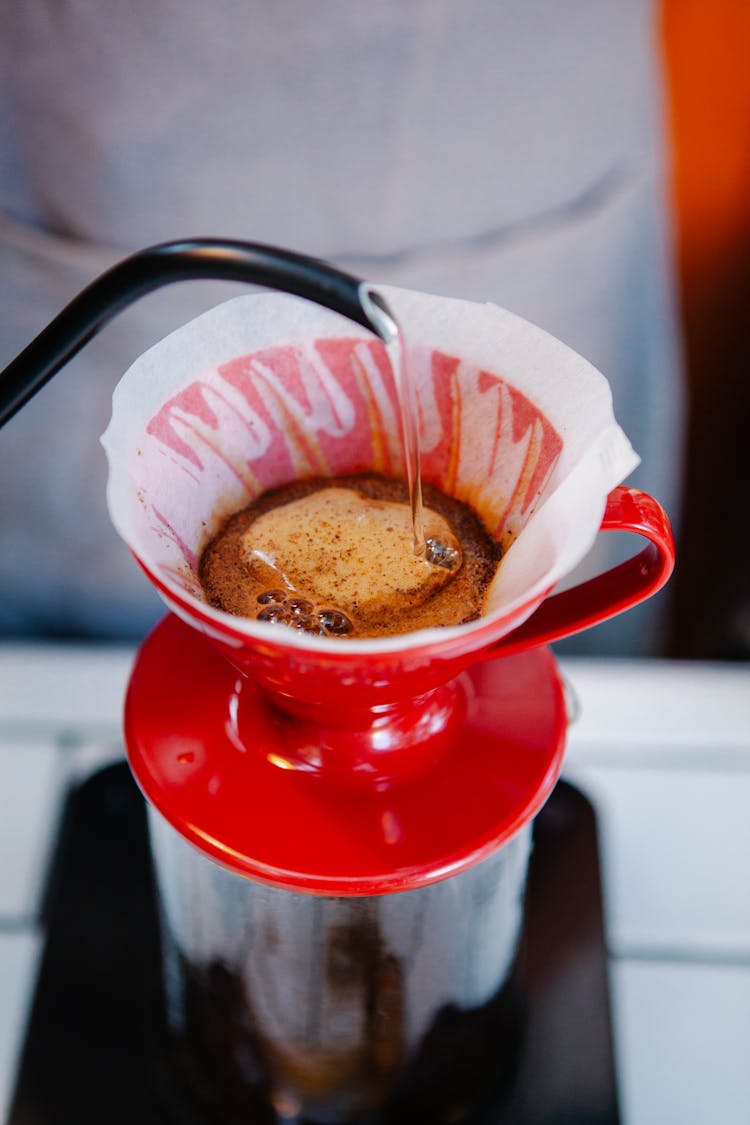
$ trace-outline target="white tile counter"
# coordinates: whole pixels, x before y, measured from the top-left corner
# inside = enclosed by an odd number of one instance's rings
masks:
[[[605,897],[605,921],[610,958],[616,1054],[624,1125],[706,1124],[747,1125],[750,1116],[750,666],[568,660],[562,664],[582,711],[570,734],[565,773],[591,797],[599,817]],[[41,893],[66,785],[122,753],[118,723],[132,654],[129,649],[68,646],[0,645],[0,1122],[5,1121],[42,937],[37,920]]]

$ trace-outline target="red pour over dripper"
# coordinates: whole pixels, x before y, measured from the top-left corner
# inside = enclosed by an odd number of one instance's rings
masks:
[[[620,470],[609,466],[623,446],[604,379],[552,338],[497,311],[387,289],[388,307],[405,310],[428,442],[422,465],[430,482],[473,503],[498,539],[514,538],[488,595],[485,616],[465,625],[373,640],[322,638],[220,612],[204,602],[196,577],[197,557],[230,502],[235,509],[296,474],[326,475],[399,470],[400,440],[392,373],[381,343],[339,320],[281,298],[260,295],[227,303],[187,326],[142,357],[121,380],[104,442],[110,465],[108,500],[113,522],[169,608],[193,633],[171,622],[146,643],[130,692],[125,726],[134,772],[149,799],[181,834],[233,870],[300,891],[347,895],[374,894],[428,884],[471,864],[501,845],[542,804],[556,776],[566,722],[555,665],[539,645],[601,621],[649,596],[665,582],[674,560],[669,523],[655,499],[625,486],[605,491]],[[597,529],[635,532],[650,541],[637,557],[560,595],[549,591],[575,556],[568,541],[562,563],[556,539],[575,540],[565,513],[592,537]],[[548,367],[569,379],[568,397],[598,419],[581,437],[570,422],[571,404],[546,413],[528,396],[538,369]],[[489,335],[488,353],[504,376],[485,369],[482,355],[453,354],[446,321],[457,314],[472,341]],[[513,370],[528,349],[535,359],[532,374]],[[187,688],[187,652],[196,664]],[[536,742],[540,756],[518,749]],[[515,661],[498,657],[529,650]],[[257,813],[248,817],[247,793]]]

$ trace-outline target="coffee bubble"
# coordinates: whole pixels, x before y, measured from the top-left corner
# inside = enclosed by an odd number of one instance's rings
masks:
[[[296,618],[287,623],[294,629],[308,633],[321,636],[325,635],[325,631],[319,621],[313,617]]]
[[[453,546],[429,537],[426,541],[425,557],[427,562],[433,565],[442,567],[450,571],[457,570],[461,563],[461,552]]]
[[[344,636],[352,631],[352,624],[348,617],[342,612],[336,609],[324,609],[318,613],[318,619],[325,631],[331,635],[338,636]]]
[[[278,624],[287,624],[290,620],[290,616],[285,606],[278,604],[273,604],[262,609],[257,613],[256,620],[264,622]]]
[[[288,603],[288,608],[293,615],[300,618],[305,618],[310,616],[313,612],[314,607],[312,603],[302,598],[293,598]]]

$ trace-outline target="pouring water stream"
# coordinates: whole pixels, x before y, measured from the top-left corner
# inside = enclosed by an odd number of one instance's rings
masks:
[[[407,474],[413,530],[414,553],[418,558],[430,561],[424,529],[424,517],[421,474],[421,458],[418,395],[408,359],[403,332],[378,293],[366,283],[360,286],[361,303],[384,343],[392,367],[398,395],[404,455]]]

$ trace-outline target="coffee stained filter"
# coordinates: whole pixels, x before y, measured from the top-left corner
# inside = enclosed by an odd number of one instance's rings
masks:
[[[108,505],[114,526],[136,556],[168,586],[204,603],[196,572],[201,551],[226,518],[267,489],[300,477],[329,476],[368,471],[405,478],[395,377],[383,342],[339,315],[285,294],[260,294],[237,298],[206,312],[149,349],[126,372],[113,394],[113,417],[102,439],[109,462]],[[536,603],[588,553],[599,528],[608,493],[635,468],[639,460],[614,418],[611,393],[605,377],[563,343],[511,313],[498,307],[378,286],[401,327],[420,405],[423,479],[472,505],[507,551],[487,596],[484,620],[509,618],[509,629],[519,624]],[[345,641],[349,651],[399,649],[412,643],[410,636]],[[233,630],[281,643],[283,629],[232,617]],[[340,647],[340,640],[293,634],[294,647]],[[203,613],[226,620],[222,612],[203,605]],[[439,633],[475,630],[476,622]]]

